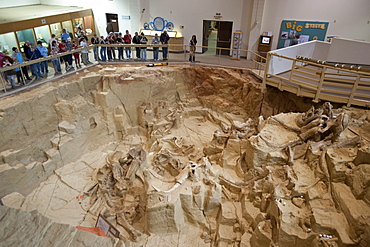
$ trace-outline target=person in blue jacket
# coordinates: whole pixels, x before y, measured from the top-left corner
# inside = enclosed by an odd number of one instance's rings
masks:
[[[39,50],[36,48],[34,44],[30,44],[30,49],[28,50],[28,54],[30,58],[31,61],[36,59],[41,58],[41,54]],[[37,63],[30,65],[32,72],[36,77],[36,79],[43,78],[40,71],[40,63]]]
[[[48,55],[48,49],[45,47],[43,45],[41,41],[38,41],[37,44],[38,44],[37,48],[39,51],[41,55],[41,57],[47,57]],[[43,61],[40,63],[41,67],[41,74],[48,73],[49,73],[48,66],[48,60],[44,61]]]
[[[21,68],[22,72],[19,70],[15,70],[18,72],[16,73],[17,77],[18,83],[22,83],[23,82],[22,71],[23,73],[27,80],[31,80],[31,79],[28,74],[27,66],[22,66]],[[21,51],[20,53],[17,47],[13,47],[12,50],[13,50],[12,57],[13,59],[17,59],[18,64],[19,63],[23,63],[24,61]]]

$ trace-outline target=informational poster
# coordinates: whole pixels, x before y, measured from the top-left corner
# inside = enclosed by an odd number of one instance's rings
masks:
[[[303,21],[287,20],[283,20],[281,26],[280,32],[279,34],[278,49],[285,47],[302,43],[313,40],[318,40],[325,41],[325,38],[329,22],[323,22]]]

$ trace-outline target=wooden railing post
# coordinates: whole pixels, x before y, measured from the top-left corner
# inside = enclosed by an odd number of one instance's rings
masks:
[[[292,63],[292,65],[289,77],[289,81],[293,80],[292,79],[296,64],[296,61],[298,60],[294,59]]]
[[[262,92],[265,92],[266,90],[266,84],[268,73],[269,67],[271,56],[271,54],[269,53],[267,53],[266,63],[264,77],[263,76],[262,87]]]
[[[6,87],[6,81],[4,77],[5,77],[4,73],[2,72],[0,72],[0,76],[2,84],[3,84],[4,92],[7,92]]]
[[[352,89],[349,99],[347,103],[347,107],[351,107],[349,106],[351,105],[355,94],[360,80],[360,75],[357,75],[356,80],[352,88]]]
[[[327,67],[325,66],[324,65],[322,72],[321,70],[321,74],[319,83],[315,97],[313,100],[314,103],[318,103],[319,101],[319,94],[320,96],[322,86],[325,78],[325,75]]]

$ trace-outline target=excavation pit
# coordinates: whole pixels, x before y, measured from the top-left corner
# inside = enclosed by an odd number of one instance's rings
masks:
[[[158,68],[97,65],[16,95],[1,99],[0,197],[5,205],[19,210],[0,207],[5,215],[14,214],[13,219],[39,217],[61,231],[60,235],[48,238],[55,244],[62,238],[72,241],[87,241],[88,236],[72,237],[69,232],[81,232],[55,223],[73,226],[94,227],[100,214],[120,232],[120,243],[153,246],[174,246],[267,246],[274,242],[284,247],[298,243],[307,246],[324,242],[351,245],[364,243],[369,236],[368,225],[370,216],[368,183],[362,184],[360,178],[369,176],[369,115],[367,110],[348,108],[333,109],[333,122],[345,115],[348,121],[336,136],[331,139],[305,134],[297,121],[304,113],[279,113],[293,111],[307,112],[312,105],[310,101],[272,89],[262,92],[260,83],[246,71],[190,66],[170,66]],[[36,244],[44,241],[37,233],[49,228],[33,228],[36,223],[32,220],[27,224],[31,234],[6,239],[10,245],[26,243],[31,237]],[[6,224],[17,226],[11,219],[4,216]],[[112,246],[119,246],[118,240],[109,240]],[[346,232],[349,226],[356,230]],[[332,237],[322,238],[319,234]]]

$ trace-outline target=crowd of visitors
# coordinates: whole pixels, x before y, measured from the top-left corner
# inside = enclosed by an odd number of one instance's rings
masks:
[[[16,46],[12,48],[13,51],[12,56],[2,60],[0,67],[10,66],[28,61],[34,60],[52,55],[62,54],[72,50],[85,47],[87,49],[82,49],[71,54],[61,55],[48,60],[41,61],[40,63],[35,63],[29,66],[30,71],[36,80],[40,78],[46,77],[49,72],[49,62],[51,62],[55,74],[62,74],[62,69],[61,64],[64,65],[65,73],[75,68],[81,68],[81,60],[84,65],[90,64],[89,55],[89,50],[87,47],[91,44],[95,45],[92,50],[95,61],[132,60],[132,51],[136,51],[136,59],[145,61],[148,60],[147,49],[147,44],[159,45],[162,44],[168,44],[170,37],[165,30],[160,36],[157,34],[150,40],[142,33],[135,32],[133,37],[127,29],[124,35],[110,31],[106,37],[102,36],[99,38],[96,34],[89,40],[83,30],[80,31],[77,40],[72,40],[73,36],[64,29],[58,39],[54,33],[49,40],[45,47],[42,41],[38,41],[36,45],[26,41],[22,47],[23,53],[20,52]],[[21,85],[25,84],[25,80],[31,80],[27,65],[22,67],[7,71],[4,75],[12,87],[15,88],[15,74],[17,77],[17,82]],[[130,44],[141,45],[134,48],[131,46],[113,47],[107,46],[99,46],[99,45],[120,44]],[[159,61],[159,47],[153,47],[153,61]],[[162,47],[162,60],[168,60],[168,47]]]

